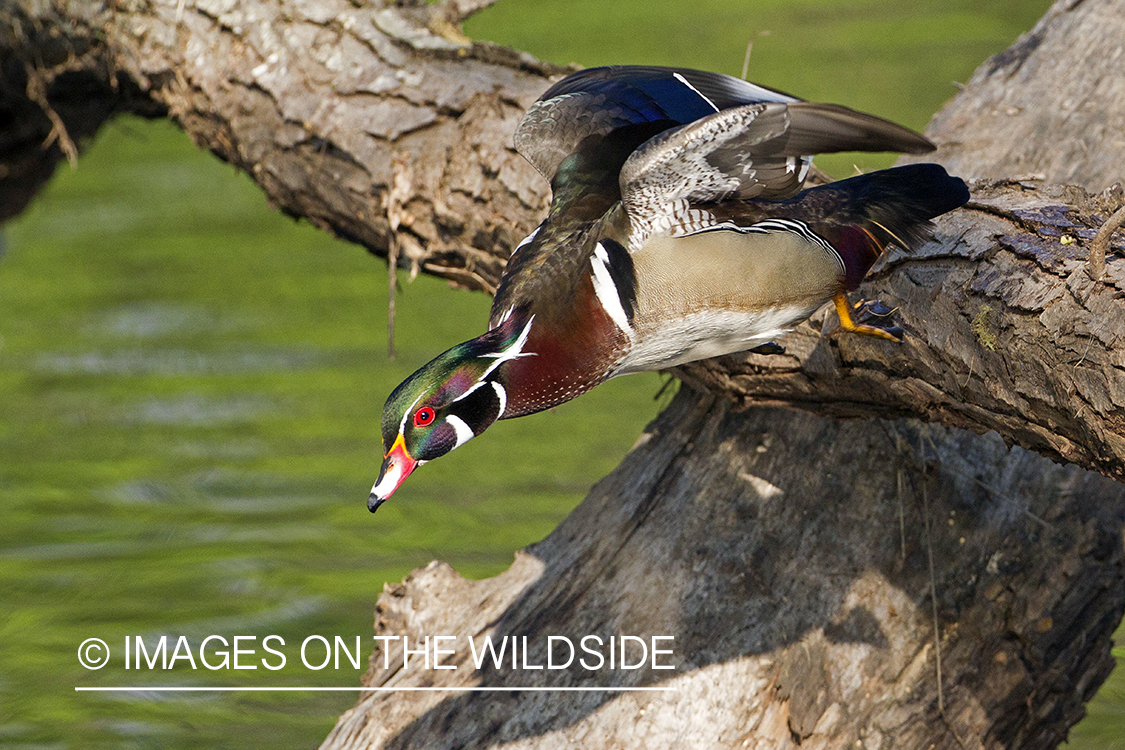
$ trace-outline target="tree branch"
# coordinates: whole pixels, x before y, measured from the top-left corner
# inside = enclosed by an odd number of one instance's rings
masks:
[[[22,126],[4,134],[0,143],[0,219],[18,213],[50,175],[70,141],[80,142],[118,111],[174,118],[197,143],[251,175],[279,209],[387,256],[392,232],[387,215],[395,159],[404,162],[413,178],[400,198],[399,245],[402,263],[475,289],[493,289],[511,249],[536,224],[547,204],[549,188],[511,146],[511,134],[522,113],[548,84],[547,76],[563,71],[520,53],[441,32],[479,6],[375,3],[358,7],[344,0],[279,3],[262,0],[231,3],[218,0],[117,4],[111,12],[101,2],[74,2],[61,6],[22,0],[4,0],[0,13],[0,114]],[[457,12],[435,31],[433,20],[452,8]]]

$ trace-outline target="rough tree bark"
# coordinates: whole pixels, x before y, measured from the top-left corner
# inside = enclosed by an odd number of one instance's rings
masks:
[[[890,254],[863,292],[896,305],[908,337],[903,345],[833,334],[829,312],[789,336],[786,357],[733,356],[680,369],[685,386],[625,460],[558,529],[495,579],[469,583],[438,562],[385,592],[378,605],[376,630],[387,636],[458,634],[455,670],[427,670],[418,655],[403,669],[401,640],[375,652],[364,684],[385,687],[531,685],[672,688],[664,693],[370,693],[340,719],[324,748],[495,746],[558,747],[1051,747],[1060,742],[1112,665],[1108,641],[1125,605],[1122,485],[1125,448],[1124,261],[1112,257],[1098,281],[1084,267],[1095,230],[1122,201],[1120,188],[1093,198],[1081,190],[1025,181],[975,184],[972,205],[940,222],[940,239],[913,256]],[[226,0],[51,4],[4,0],[0,26],[0,217],[19,212],[58,163],[115,111],[170,115],[204,146],[250,173],[279,207],[410,266],[490,291],[511,248],[546,206],[547,188],[508,146],[515,122],[556,70],[514,52],[463,39],[455,23],[484,2],[380,3]],[[971,175],[995,177],[1037,170],[1049,184],[1082,175],[1094,190],[1120,178],[1120,86],[1125,17],[1117,0],[1060,1],[1028,37],[987,64],[931,129],[946,138],[938,158]],[[464,638],[528,636],[530,664],[543,664],[547,636],[675,636],[670,670],[473,670]],[[1060,87],[1077,92],[1063,124],[1031,122],[1017,136],[996,126],[1026,123],[1051,106],[973,110],[976,100],[1050,102]],[[1065,163],[997,160],[971,172],[976,152],[1050,154],[1080,125],[1085,146],[1066,150]],[[1088,40],[1084,28],[1103,34],[1104,48],[1083,67]],[[947,426],[869,419],[911,416]],[[1077,78],[1059,87],[1061,70]],[[1110,249],[1125,250],[1120,232]]]
[[[342,0],[183,0],[49,3],[38,0],[0,0],[0,220],[20,212],[63,158],[76,158],[78,144],[111,116],[122,111],[173,118],[200,145],[253,176],[276,207],[386,256],[393,245],[404,265],[451,279],[468,288],[492,290],[514,245],[537,223],[549,200],[549,187],[510,146],[511,134],[524,111],[548,85],[547,75],[563,72],[525,54],[459,36],[453,23],[485,2],[458,0],[357,4]]]

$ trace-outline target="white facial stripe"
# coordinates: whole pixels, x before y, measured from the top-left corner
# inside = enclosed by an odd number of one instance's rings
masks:
[[[455,403],[467,397],[485,384],[486,381],[482,379],[476,383],[464,393],[462,395],[455,399],[450,403]]]
[[[500,408],[497,419],[503,416],[506,409],[507,401],[506,392],[502,385],[494,381],[490,382],[499,400]]]
[[[526,344],[533,321],[535,316],[533,315],[528,321],[517,340],[510,346],[503,351],[495,354],[485,354],[480,356],[487,358],[495,358],[495,362],[482,374],[480,380],[482,381],[503,362],[515,359],[522,356],[535,356],[535,352],[522,353],[522,349]]]
[[[453,427],[457,436],[457,441],[454,448],[460,447],[469,440],[473,438],[474,434],[471,428],[461,419],[455,415],[450,414],[444,420]]]
[[[714,102],[703,94],[684,77],[679,73],[674,73],[674,77],[690,89],[699,96],[718,113],[721,110],[714,104]]]
[[[616,286],[608,269],[609,257],[603,245],[598,243],[591,258],[591,262],[593,273],[593,284],[596,295],[603,308],[619,329],[631,338],[633,334]]]
[[[405,432],[406,423],[413,411],[415,406],[421,399],[424,394],[420,394],[411,404],[406,410],[400,424],[399,434],[403,435]]]

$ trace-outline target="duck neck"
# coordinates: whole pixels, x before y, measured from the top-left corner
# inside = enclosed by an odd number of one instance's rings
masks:
[[[507,393],[507,404],[501,418],[512,418],[551,408],[583,394],[606,380],[613,366],[621,355],[625,342],[620,335],[605,335],[594,330],[599,326],[613,326],[600,306],[589,311],[580,293],[575,315],[559,321],[532,319],[526,344],[519,356],[504,362],[499,369],[499,380]]]

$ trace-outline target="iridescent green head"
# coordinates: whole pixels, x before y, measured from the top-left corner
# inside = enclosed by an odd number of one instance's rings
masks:
[[[507,393],[504,381],[504,363],[527,354],[523,352],[532,323],[530,319],[520,324],[511,318],[482,336],[455,346],[429,362],[400,384],[387,399],[382,416],[382,438],[384,457],[381,472],[370,494],[368,506],[372,512],[395,491],[417,466],[446,454],[481,433],[503,415],[507,406]]]

